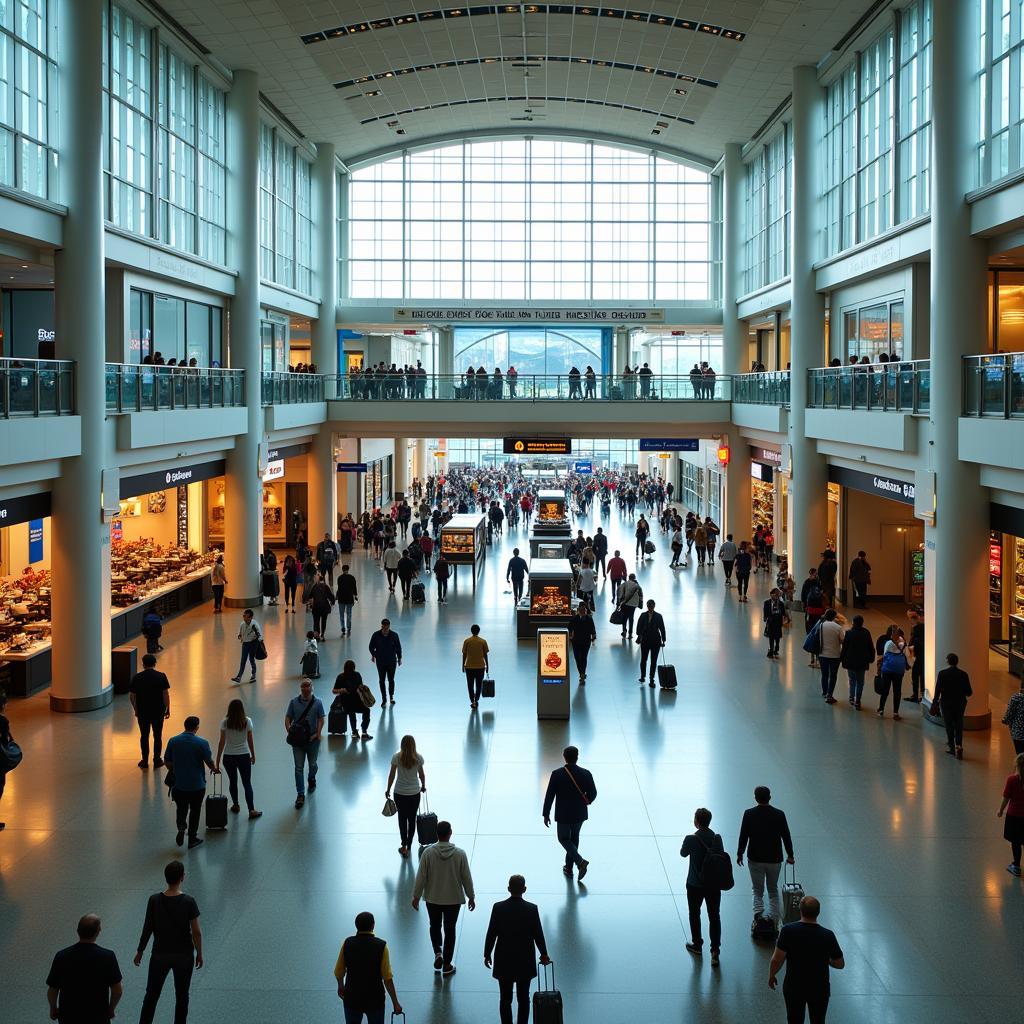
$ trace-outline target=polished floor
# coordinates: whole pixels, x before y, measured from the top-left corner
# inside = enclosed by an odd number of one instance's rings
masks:
[[[193,712],[212,741],[229,698],[241,694],[256,725],[255,786],[261,821],[238,820],[186,856],[186,884],[202,910],[206,964],[193,980],[192,1022],[328,1022],[342,1019],[331,974],[338,948],[358,910],[371,909],[388,944],[409,1024],[497,1021],[496,986],[481,962],[488,913],[512,872],[522,872],[540,909],[570,1024],[681,1021],[752,1023],[785,1020],[782,996],[766,988],[768,949],[752,944],[745,869],[723,901],[722,968],[690,959],[680,842],[698,805],[709,806],[730,850],[754,784],[768,783],[794,831],[799,879],[823,904],[822,922],[837,932],[848,967],[833,976],[832,1022],[1000,1022],[1018,1019],[1024,990],[1020,948],[1024,927],[1024,884],[1004,871],[1010,855],[995,814],[1013,750],[998,721],[1008,680],[997,678],[992,732],[968,736],[963,764],[945,756],[944,735],[909,705],[901,723],[823,701],[796,636],[785,638],[781,662],[766,661],[758,618],[767,580],[759,579],[746,606],[722,586],[721,569],[670,572],[661,535],[656,556],[638,570],[645,590],[667,614],[669,656],[681,681],[675,696],[637,685],[637,655],[607,623],[609,594],[598,597],[598,642],[586,687],[573,687],[571,722],[537,723],[534,700],[535,646],[516,641],[503,567],[518,533],[490,554],[475,590],[463,568],[446,605],[412,606],[389,594],[372,559],[354,558],[361,591],[353,638],[341,639],[335,615],[322,656],[321,696],[347,655],[372,676],[365,643],[382,614],[390,615],[407,651],[394,708],[374,710],[370,743],[332,737],[322,751],[319,789],[296,812],[290,749],[284,743],[283,710],[295,690],[307,618],[270,607],[259,612],[271,653],[255,686],[235,686],[237,616],[199,609],[168,624],[161,664],[172,682],[172,732]],[[148,894],[162,887],[162,867],[174,856],[172,810],[158,773],[139,771],[137,736],[127,697],[98,712],[76,716],[50,715],[44,694],[9,705],[12,729],[26,751],[0,807],[8,828],[0,836],[0,1017],[13,1024],[45,1019],[45,978],[54,950],[73,941],[75,920],[90,910],[103,916],[103,943],[116,949],[127,983],[118,1019],[137,1019],[146,975],[131,963]],[[405,732],[413,732],[425,757],[431,807],[454,824],[456,842],[468,850],[478,893],[476,913],[463,912],[454,978],[434,976],[425,914],[409,907],[415,862],[398,858],[395,822],[380,815],[389,759]],[[564,879],[561,852],[539,815],[546,778],[569,740],[578,745],[600,791],[581,848],[593,865],[584,885]],[[457,652],[474,619],[490,644],[498,697],[470,713]],[[612,543],[632,549],[631,528],[613,513]],[[157,1021],[172,1020],[172,992],[167,985]]]

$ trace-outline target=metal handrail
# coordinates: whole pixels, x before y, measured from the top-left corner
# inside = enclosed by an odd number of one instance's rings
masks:
[[[261,381],[261,400],[263,406],[323,402],[325,393],[325,375],[316,373],[301,373],[282,371],[269,372],[263,371]]]
[[[69,360],[0,358],[0,418],[8,419],[13,417],[67,415],[74,413],[74,388],[75,363]]]
[[[855,364],[809,369],[807,408],[900,412],[912,414],[924,414],[930,410],[930,359],[872,364]]]
[[[134,364],[107,363],[105,369],[106,403],[107,412],[115,414],[146,411],[239,407],[245,405],[245,371],[240,369]]]
[[[736,403],[777,405],[788,407],[790,403],[790,387],[791,375],[789,371],[763,371],[732,375],[732,401]]]
[[[429,374],[416,376],[399,372],[392,374],[342,374],[327,376],[327,400],[428,401],[512,401],[529,402],[554,401],[730,401],[732,378],[728,375],[702,376],[653,374],[645,375],[598,374],[589,379],[585,376],[517,374],[510,379],[508,375]]]
[[[975,355],[963,357],[963,392],[962,415],[967,416],[1002,418],[1024,418],[1024,353],[1002,353],[989,355]]]

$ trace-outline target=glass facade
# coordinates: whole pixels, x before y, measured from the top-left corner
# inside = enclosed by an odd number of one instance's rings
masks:
[[[536,459],[532,458],[519,459],[524,470],[528,470],[540,464],[558,466],[564,470],[576,459],[593,459],[598,466],[621,466],[638,463],[638,441],[634,439],[586,439],[574,438],[571,443],[573,455],[564,457]],[[449,464],[468,463],[477,466],[493,466],[516,460],[517,456],[503,454],[503,440],[499,438],[448,438],[446,446]]]
[[[159,41],[158,32],[113,3],[105,11],[104,53],[105,125],[105,218],[118,228],[159,240],[173,248],[222,265],[226,262],[226,191],[225,94],[201,73],[193,62]]]
[[[1024,74],[1020,65],[1024,46],[1024,4],[1019,0],[979,0],[981,12],[979,47],[979,132],[977,165],[978,185],[983,186],[1024,169],[1024,133],[1021,128],[1024,117]]]
[[[455,370],[460,373],[467,366],[483,366],[490,371],[497,366],[504,370],[513,365],[520,375],[565,375],[573,365],[583,372],[589,364],[600,375],[609,355],[610,330],[599,328],[532,327],[528,328],[477,328],[467,327],[454,329]]]
[[[260,252],[260,274],[266,280],[309,295],[313,289],[312,165],[282,132],[264,122],[260,127],[259,206]]]
[[[704,172],[651,153],[541,138],[489,142],[466,142],[426,151],[409,152],[354,171],[349,178],[347,261],[342,290],[353,298],[504,300],[712,301],[718,295],[711,178]]]
[[[47,0],[0,0],[0,184],[53,201],[59,200],[59,185],[57,173],[57,115],[56,14]]]
[[[126,362],[140,364],[149,357],[162,356],[165,361],[175,359],[184,365],[194,357],[200,367],[223,365],[223,311],[220,307],[139,289],[132,288],[130,292],[128,348]]]
[[[763,146],[746,166],[745,187],[745,231],[744,292],[751,292],[780,280],[790,273],[792,190],[792,128],[787,122],[782,125],[776,136]]]

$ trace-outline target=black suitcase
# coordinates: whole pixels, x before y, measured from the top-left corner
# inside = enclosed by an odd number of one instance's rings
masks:
[[[425,604],[425,586],[421,581],[412,583],[410,592],[412,603],[417,604]]]
[[[666,689],[676,689],[677,685],[677,681],[676,672],[674,666],[670,664],[662,664],[658,666],[657,671],[659,686]]]
[[[563,1024],[563,1006],[561,994],[554,986],[554,970],[552,962],[550,966],[551,980],[551,988],[547,988],[547,967],[542,966],[539,984],[544,986],[533,994],[533,1016],[534,1024]]]
[[[774,919],[770,917],[759,916],[754,918],[751,927],[751,936],[755,941],[772,942],[776,941],[778,933]]]
[[[342,708],[330,708],[328,715],[327,731],[329,735],[344,735],[347,727],[347,714]]]
[[[495,682],[493,678],[486,678],[482,680],[481,691],[481,696],[485,698],[495,698]]]
[[[303,676],[311,679],[320,678],[319,657],[317,652],[309,651],[303,654],[301,666]]]
[[[438,835],[437,831],[438,819],[436,813],[430,812],[426,797],[424,793],[423,807],[424,811],[417,814],[416,823],[418,841],[420,846],[427,846],[438,842]]]
[[[213,792],[205,798],[205,808],[206,830],[226,830],[228,822],[228,798],[220,791],[223,784],[219,785],[220,775],[213,774]]]

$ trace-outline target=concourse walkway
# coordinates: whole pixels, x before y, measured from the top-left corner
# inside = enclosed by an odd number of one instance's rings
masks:
[[[370,742],[333,737],[322,746],[318,789],[295,811],[291,753],[284,742],[283,711],[296,686],[307,617],[265,607],[258,614],[271,653],[255,686],[231,684],[238,657],[235,613],[214,617],[208,605],[169,622],[160,666],[171,677],[172,733],[194,712],[213,745],[228,700],[240,694],[255,724],[257,822],[238,818],[191,853],[175,848],[172,809],[159,773],[139,771],[137,735],[127,698],[87,715],[51,715],[45,694],[9,705],[12,730],[26,751],[0,805],[0,936],[3,1018],[14,1023],[45,1019],[45,976],[55,950],[73,941],[76,918],[91,911],[103,916],[103,943],[115,949],[127,984],[117,1019],[137,1020],[147,973],[131,964],[148,895],[162,888],[162,867],[174,856],[186,861],[185,887],[201,906],[206,964],[193,980],[191,1024],[325,1024],[342,1019],[331,969],[356,912],[369,908],[390,947],[398,991],[411,1024],[479,1024],[497,1019],[497,987],[481,961],[489,909],[514,871],[526,875],[529,899],[538,902],[570,1024],[782,1022],[783,996],[766,988],[769,949],[752,944],[746,869],[723,899],[723,959],[719,970],[686,954],[685,864],[677,853],[696,806],[708,806],[733,853],[740,819],[756,784],[768,784],[793,828],[799,879],[823,904],[822,923],[836,931],[848,966],[833,975],[831,1024],[1003,1024],[1018,1017],[1024,988],[1020,965],[1024,891],[1005,870],[1010,855],[995,814],[1013,751],[1003,728],[968,736],[963,764],[943,754],[944,736],[908,704],[901,723],[841,703],[827,708],[794,628],[777,664],[766,660],[759,608],[770,583],[756,576],[746,606],[723,586],[721,568],[669,571],[666,537],[655,528],[656,555],[637,571],[645,592],[667,614],[667,658],[677,666],[680,690],[673,695],[637,685],[637,654],[608,623],[609,585],[598,594],[598,640],[584,689],[573,682],[571,723],[538,723],[534,713],[535,644],[516,641],[503,571],[514,541],[527,548],[523,527],[491,549],[475,592],[465,567],[441,608],[428,578],[426,606],[413,606],[386,592],[383,573],[360,551],[352,559],[360,590],[352,638],[340,639],[337,616],[330,620],[317,692],[328,701],[332,677],[349,654],[375,689],[366,643],[382,615],[389,615],[406,649],[394,708],[373,710]],[[409,907],[416,859],[400,860],[396,824],[380,815],[389,760],[405,732],[415,734],[425,765],[431,807],[454,824],[454,842],[467,849],[477,889],[478,909],[461,913],[456,976],[442,981],[434,975],[425,914]],[[539,816],[546,778],[571,740],[600,791],[581,843],[591,867],[583,885],[562,877],[562,852]],[[474,620],[490,644],[497,695],[471,714],[457,651]],[[604,527],[632,565],[632,526],[614,511]],[[169,982],[157,1018],[171,1020]]]

